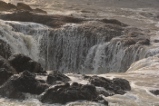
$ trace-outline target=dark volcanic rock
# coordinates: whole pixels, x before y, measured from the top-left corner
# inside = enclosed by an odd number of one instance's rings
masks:
[[[70,78],[65,75],[62,73],[58,71],[53,71],[52,73],[48,75],[47,79],[47,83],[50,84],[57,84],[55,83],[60,81],[61,82],[65,82],[65,83],[71,80],[70,79]]]
[[[13,55],[8,59],[11,65],[15,68],[18,73],[23,72],[21,71],[27,70],[31,72],[38,73],[45,73],[45,71],[43,71],[43,69],[40,64],[41,63],[36,62],[29,57],[26,56],[22,54],[16,54],[14,55]]]
[[[124,94],[126,90],[127,91],[131,90],[131,88],[129,82],[127,80],[119,78],[115,78],[112,80],[101,77],[95,76],[91,77],[86,77],[90,80],[89,81],[91,84],[96,86],[105,88],[106,90],[112,92],[107,94],[111,94],[108,96],[111,96],[113,94]]]
[[[54,86],[48,89],[47,89],[45,93],[41,95],[41,101],[44,103],[59,103],[66,104],[64,103],[80,100],[87,100],[91,101],[96,99],[98,97],[95,86],[91,85],[86,85],[76,84],[78,83],[70,85],[71,84],[67,83],[66,84]]]
[[[46,89],[50,86],[46,85],[48,84],[42,83],[39,81],[35,79],[35,75],[29,72],[29,71],[25,71],[23,72],[18,75],[14,75],[5,83],[0,87],[0,95],[5,96],[11,98],[15,96],[15,98],[19,98],[19,94],[20,96],[24,96],[21,94],[26,93],[37,94],[41,94]]]
[[[17,8],[16,7],[16,6],[12,4],[3,2],[4,1],[0,1],[0,11],[5,11],[13,9]]]
[[[21,10],[19,9],[25,10],[32,11],[32,10],[30,6],[23,3],[17,3],[17,9]]]
[[[151,90],[150,92],[155,95],[159,95],[159,90]]]
[[[10,77],[14,74],[8,71],[4,68],[0,68],[0,86],[10,78]]]
[[[105,23],[110,24],[122,26],[128,26],[125,24],[120,22],[120,21],[113,19],[101,19],[103,20],[99,20]]]
[[[4,14],[0,16],[1,19],[8,20],[16,21],[29,22],[34,22],[39,23],[50,26],[56,28],[57,28],[67,23],[79,23],[83,22],[83,20],[78,18],[76,18],[69,16],[53,15],[47,15],[35,14],[28,11],[16,11],[18,12],[14,12],[13,14]]]
[[[18,73],[16,71],[11,65],[8,61],[9,60],[7,60],[1,56],[0,57],[0,68],[2,68],[6,70],[10,73],[15,73],[13,74]]]
[[[47,14],[47,12],[41,9],[37,8],[32,10],[34,11],[32,12],[39,13]]]
[[[0,95],[3,97],[5,97],[13,99],[25,99],[25,95],[17,89],[15,88],[17,87],[15,87],[13,82],[15,82],[13,81],[19,77],[15,75],[13,76],[5,83],[1,86],[0,87]]]
[[[0,39],[0,56],[5,57],[3,58],[7,59],[11,56],[12,52],[11,54],[11,49],[9,45],[10,44],[8,44],[4,41]]]
[[[17,6],[14,5],[10,3],[6,3],[2,1],[0,1],[0,11],[5,11],[15,10],[16,13],[16,11],[22,11],[20,10],[25,11],[29,11],[35,13],[40,13],[47,14],[47,12],[43,10],[38,8],[34,9],[32,9],[29,5],[22,3],[17,3]],[[14,12],[14,11],[11,11],[13,12]]]

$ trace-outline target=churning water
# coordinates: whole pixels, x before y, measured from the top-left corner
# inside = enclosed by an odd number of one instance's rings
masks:
[[[154,90],[159,89],[159,29],[159,23],[157,17],[157,10],[152,9],[148,8],[132,9],[122,8],[118,9],[106,8],[99,8],[95,10],[87,4],[89,8],[84,8],[89,10],[88,11],[80,10],[78,6],[71,11],[71,13],[69,9],[74,7],[65,7],[64,9],[68,8],[69,14],[76,16],[91,18],[93,17],[97,18],[101,18],[106,17],[118,19],[126,23],[132,25],[127,27],[110,27],[101,22],[93,21],[86,22],[81,24],[67,24],[57,29],[53,29],[47,26],[35,23],[27,22],[22,22],[6,21],[0,20],[0,39],[7,43],[10,47],[12,53],[20,53],[24,54],[41,63],[44,68],[50,70],[56,70],[64,72],[97,74],[104,77],[109,78],[119,77],[127,79],[131,83],[132,90],[123,95],[116,95],[109,97],[104,97],[109,103],[110,106],[159,106],[159,97],[150,93],[150,90]],[[5,98],[0,98],[0,106],[62,106],[59,104],[43,104],[38,100],[36,95],[31,95],[27,94],[28,99],[23,101],[14,100],[10,100]],[[136,38],[145,39],[150,39],[150,45],[143,45],[139,43],[125,46],[125,40],[129,40],[129,34],[131,31],[135,31],[139,32]],[[101,106],[103,105],[91,102],[81,101],[65,104],[68,106]],[[80,75],[76,74],[66,74],[71,78],[73,82],[78,82],[84,84],[88,83],[86,80],[82,79]],[[54,2],[57,6],[53,8],[62,13],[65,11],[58,8],[65,2],[59,2]],[[31,5],[36,7],[35,4],[39,2],[39,3],[43,4],[42,0],[36,1],[32,0]],[[45,9],[47,10],[52,6],[45,3]],[[139,27],[141,29],[136,29],[135,27]],[[48,12],[53,13],[53,10]],[[83,8],[86,5],[82,5]],[[108,73],[106,74],[100,74],[102,73]],[[15,2],[14,0],[10,2]]]

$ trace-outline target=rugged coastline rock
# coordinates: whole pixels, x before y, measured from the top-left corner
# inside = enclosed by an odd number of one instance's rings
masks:
[[[0,86],[8,80],[8,79],[14,74],[8,71],[4,68],[0,68]]]
[[[6,3],[2,1],[0,1],[0,11],[5,11],[13,9],[17,8],[16,7],[16,6],[10,3]]]
[[[62,73],[58,71],[51,71],[53,72],[49,74],[47,78],[47,83],[52,85],[58,83],[58,82],[62,82],[66,83],[66,82],[70,81],[70,78],[65,75]]]
[[[131,89],[131,87],[128,81],[124,79],[119,78],[115,78],[111,80],[109,79],[104,78],[104,77],[95,76],[89,77],[91,76],[84,76],[84,78],[89,80],[90,84],[94,85],[94,86],[106,88],[104,89],[108,91],[106,95],[106,91],[104,95],[107,96],[112,96],[114,94],[124,94],[127,92],[125,91],[130,91]]]
[[[84,100],[93,101],[98,100],[98,94],[97,94],[95,86],[91,85],[84,85],[76,83],[73,83],[71,86],[69,83],[65,83],[67,84],[58,85],[51,87],[45,91],[46,92],[42,94],[40,100],[44,103],[60,103],[64,104],[68,102],[71,102],[79,100]],[[105,101],[105,104],[108,105],[108,102]]]
[[[41,64],[33,60],[29,57],[26,56],[22,54],[16,54],[14,55],[13,55],[8,59],[11,65],[16,69],[17,73],[23,72],[23,71],[27,70],[34,73],[46,73],[41,66]]]
[[[9,62],[9,61],[1,56],[0,57],[0,68],[4,69],[10,73],[16,74],[17,72],[16,71]]]
[[[10,98],[16,98],[21,99],[21,95],[24,99],[24,97],[23,93],[27,93],[36,94],[38,95],[42,93],[43,92],[45,92],[43,91],[49,87],[49,85],[48,84],[42,83],[39,81],[35,79],[35,75],[29,72],[29,71],[25,71],[19,74],[20,75],[16,74],[14,75],[10,78],[9,79],[9,80],[0,87],[0,95]]]
[[[29,22],[33,22],[43,24],[49,26],[53,28],[58,28],[67,23],[81,23],[85,20],[78,18],[77,18],[70,16],[55,15],[51,15],[35,14],[34,13],[27,11],[17,11],[15,12],[11,13],[13,14],[1,14],[0,17],[1,19],[15,21]],[[37,11],[37,10],[38,9],[34,10]]]
[[[47,14],[47,12],[43,10],[38,8],[34,9],[32,9],[29,5],[22,3],[17,3],[17,5],[14,5],[10,3],[5,3],[7,2],[0,1],[0,11],[11,11],[12,12],[17,11],[21,11],[21,10],[25,11],[29,11],[34,13],[38,13]]]

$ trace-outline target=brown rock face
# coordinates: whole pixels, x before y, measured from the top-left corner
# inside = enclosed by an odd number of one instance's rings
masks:
[[[0,11],[5,11],[13,9],[17,8],[16,7],[16,6],[12,4],[3,2],[4,1],[0,1]]]
[[[9,14],[1,15],[0,18],[6,20],[18,21],[27,22],[34,22],[39,23],[50,26],[54,28],[58,28],[63,25],[67,23],[81,23],[85,20],[77,18],[76,18],[69,16],[54,15],[50,16],[52,15],[45,15],[35,14],[28,11],[19,11],[12,14]]]
[[[7,60],[1,56],[0,57],[0,68],[2,68],[6,70],[11,73],[16,73],[15,69],[14,69],[8,61],[9,60]]]
[[[31,11],[32,11],[32,10],[30,6],[23,3],[17,3],[17,9],[21,10],[20,9]]]
[[[14,5],[10,3],[6,3],[2,1],[0,1],[0,11],[9,11],[13,9],[16,11],[18,10],[19,12],[19,10],[28,11],[35,13],[40,13],[47,14],[47,12],[43,10],[38,8],[34,9],[32,9],[29,5],[22,3],[17,3],[17,6]]]

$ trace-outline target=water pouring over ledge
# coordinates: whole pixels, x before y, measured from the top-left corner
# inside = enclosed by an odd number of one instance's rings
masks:
[[[40,59],[36,58],[35,60],[39,60],[43,65],[45,67],[49,69],[58,69],[65,72],[65,70],[69,72],[73,72],[76,67],[79,67],[78,71],[82,72],[87,69],[89,74],[90,70],[94,73],[98,73],[103,73],[103,71],[108,70],[107,72],[113,72],[118,71],[116,72],[126,71],[133,62],[146,57],[146,59],[142,60],[131,66],[130,70],[137,70],[135,71],[129,71],[126,73],[100,75],[106,77],[122,77],[127,79],[131,82],[131,86],[134,87],[132,91],[125,94],[124,96],[116,95],[115,96],[106,98],[107,100],[113,102],[109,105],[119,105],[123,106],[124,103],[127,106],[131,104],[132,105],[137,106],[136,105],[140,106],[144,105],[145,106],[158,105],[158,98],[149,92],[149,90],[154,90],[158,87],[156,76],[157,78],[157,58],[159,57],[153,55],[158,54],[157,42],[153,40],[158,38],[153,38],[154,36],[149,37],[149,35],[140,40],[150,39],[150,46],[147,42],[146,45],[142,42],[138,42],[138,38],[136,43],[135,34],[131,34],[128,29],[132,30],[133,28],[127,28],[128,32],[122,30],[120,35],[115,35],[115,38],[106,38],[101,35],[107,34],[107,32],[99,31],[99,34],[93,34],[93,41],[91,37],[91,42],[85,45],[89,45],[88,46],[92,44],[94,46],[84,48],[80,48],[76,51],[70,52],[72,51],[68,49],[72,49],[77,47],[81,42],[85,42],[85,40],[90,38],[79,38],[78,31],[83,30],[83,26],[74,24],[70,24],[66,25],[62,28],[51,31],[43,27],[45,33],[48,38],[43,38],[43,36],[39,37],[36,36],[44,34],[39,34],[37,35],[33,32],[37,33],[39,31],[27,31],[26,27],[22,32],[23,26],[24,25],[20,25],[21,28],[15,28],[18,26],[12,24],[12,22],[5,22],[14,29],[13,31],[19,32],[23,35],[30,36],[26,39],[32,39],[39,46],[35,45],[36,49],[36,56],[40,55]],[[29,47],[29,43],[25,40],[21,40],[22,42],[25,41],[23,44],[26,50],[18,50],[21,51],[26,51],[22,53],[24,53],[27,55],[34,54]],[[64,41],[66,45],[67,43],[66,48],[63,48],[58,51],[59,55],[57,57],[53,56],[53,51],[59,50],[57,48],[53,48],[57,43],[58,47],[62,46],[58,44],[63,43]],[[78,65],[78,59],[72,57],[76,54],[79,49],[79,54],[82,59],[80,57],[79,63],[84,63],[84,65]],[[61,59],[61,51],[68,51],[66,55],[67,57]],[[131,40],[125,43],[125,38],[128,34],[129,32],[131,37],[127,38]],[[86,23],[86,28],[95,24],[97,22]],[[96,27],[91,29],[88,28],[90,32],[92,31],[97,32]],[[81,80],[81,79],[74,75],[74,76],[78,78],[75,78],[71,75],[69,75],[72,79]],[[131,57],[129,62],[125,62],[125,57]],[[40,47],[44,48],[45,52],[40,53]],[[142,29],[140,33],[137,37],[142,38]],[[82,31],[83,36],[87,35],[88,32]],[[51,45],[57,38],[58,40],[53,46]],[[145,79],[149,79],[149,83],[145,82]],[[103,64],[107,63],[107,61],[110,65],[107,66]],[[110,55],[111,52],[117,53],[113,55]],[[39,103],[31,102],[31,103],[36,105]],[[107,54],[111,57],[106,57],[105,54]],[[31,27],[31,29],[36,30],[36,28]],[[60,66],[57,65],[57,62],[60,63]],[[81,53],[87,54],[82,56]],[[51,60],[50,56],[55,59]],[[50,55],[48,51],[52,51]],[[134,57],[133,53],[137,53]],[[39,44],[43,41],[44,44]],[[116,66],[118,67],[112,67],[112,65]],[[154,70],[150,72],[151,68]],[[136,77],[133,76],[138,76],[138,80]],[[76,34],[78,36],[72,36]],[[101,37],[95,37],[98,35]],[[128,54],[123,55],[128,52],[129,50]],[[154,32],[149,34],[154,34]],[[68,40],[71,38],[73,40]],[[101,42],[102,43],[98,43],[98,41]],[[110,52],[105,52],[107,50]],[[28,105],[28,102],[25,103]],[[66,37],[63,35],[67,35]],[[102,28],[103,26],[99,27]],[[149,61],[152,60],[152,62]],[[65,63],[65,65],[62,64]],[[33,23],[28,23],[31,24]]]

